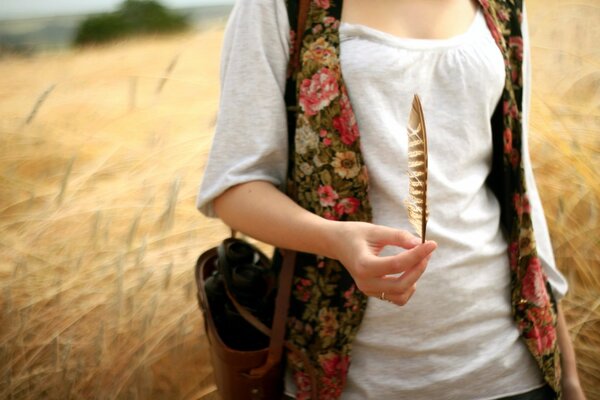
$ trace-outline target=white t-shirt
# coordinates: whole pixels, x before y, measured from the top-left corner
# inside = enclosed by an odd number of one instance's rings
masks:
[[[400,307],[371,298],[353,346],[352,362],[342,399],[490,399],[525,392],[543,384],[538,367],[520,339],[511,314],[509,291],[510,281],[506,244],[499,227],[500,210],[496,197],[484,183],[491,169],[492,142],[490,120],[502,93],[505,75],[502,57],[479,11],[466,33],[444,40],[403,39],[365,26],[343,23],[340,28],[342,70],[361,135],[361,150],[369,170],[373,223],[412,231],[402,202],[408,189],[406,127],[413,93],[418,93],[422,101],[428,134],[429,168],[428,201],[430,206],[427,237],[439,244],[408,305]],[[253,180],[265,180],[281,187],[285,181],[287,162],[287,130],[284,99],[285,77],[289,51],[289,25],[283,0],[238,0],[230,19],[224,40],[221,71],[222,87],[220,107],[214,141],[197,202],[200,212],[213,217],[212,200],[232,185]],[[528,152],[524,149],[524,162],[538,250],[556,296],[564,296],[567,284],[556,268],[541,205],[533,179]],[[526,72],[523,121],[526,134],[530,78]],[[294,386],[288,378],[286,392],[294,393]],[[383,254],[393,254],[397,248],[386,248]]]

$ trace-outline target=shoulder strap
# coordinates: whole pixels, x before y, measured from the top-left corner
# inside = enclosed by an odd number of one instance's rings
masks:
[[[292,74],[296,72],[299,66],[299,56],[305,29],[307,19],[310,6],[310,0],[300,0],[298,6],[296,34],[292,46],[290,60],[290,67],[288,72]]]
[[[287,185],[285,189],[288,196],[295,198],[295,191],[293,183],[289,176],[294,167],[295,157],[295,152],[294,147],[295,143],[295,139],[296,120],[298,108],[296,88],[296,74],[300,66],[300,54],[310,7],[311,0],[287,0],[290,29],[295,33],[293,37],[290,58],[287,71],[288,77],[285,90],[285,101],[287,113],[288,143],[288,154],[287,177],[288,175]]]
[[[317,399],[317,383],[316,374],[306,354],[288,341],[285,341],[286,322],[290,300],[294,269],[296,261],[296,252],[289,250],[280,250],[283,256],[283,264],[280,272],[272,328],[270,329],[238,302],[225,284],[226,294],[236,309],[243,318],[263,334],[270,337],[269,349],[265,363],[259,367],[252,369],[247,374],[252,377],[261,377],[266,375],[281,359],[284,346],[304,362],[311,380],[311,385],[313,398]]]

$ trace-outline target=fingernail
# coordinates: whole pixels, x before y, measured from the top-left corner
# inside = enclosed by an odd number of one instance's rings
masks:
[[[413,237],[412,239],[411,237],[410,244],[414,246],[419,246],[417,245],[421,244],[421,239],[416,237]]]

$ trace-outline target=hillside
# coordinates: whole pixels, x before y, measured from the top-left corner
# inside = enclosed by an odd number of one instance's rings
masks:
[[[2,20],[0,14],[0,57],[7,52],[18,52],[22,54],[31,54],[41,51],[68,49],[73,43],[78,26],[87,18],[87,14],[80,15],[76,14],[45,17],[24,18],[7,20]],[[194,30],[201,31],[217,25],[223,25],[231,9],[231,5],[218,6],[189,7],[173,9],[178,13],[185,15],[193,26]]]

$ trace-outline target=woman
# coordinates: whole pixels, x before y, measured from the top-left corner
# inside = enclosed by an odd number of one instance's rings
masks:
[[[552,298],[565,296],[566,282],[555,267],[542,210],[531,172],[525,133],[529,91],[526,30],[520,36],[520,7],[481,0],[481,5],[467,0],[438,1],[354,0],[339,1],[313,0],[306,25],[297,80],[287,83],[297,97],[298,113],[290,155],[288,149],[285,95],[287,68],[296,34],[288,35],[295,22],[296,1],[288,1],[289,15],[283,0],[246,0],[236,4],[227,29],[223,50],[221,103],[215,137],[197,205],[208,216],[218,216],[231,227],[273,245],[316,255],[303,257],[297,267],[287,336],[308,354],[318,375],[320,399],[441,399],[552,398],[562,388],[566,399],[583,398],[576,371],[573,352],[560,308],[555,316]],[[421,95],[429,139],[429,207],[428,241],[422,244],[411,232],[402,204],[407,192],[405,128],[413,92]],[[306,365],[289,355],[286,394],[300,399],[311,398]],[[514,29],[517,33],[503,44],[500,27]],[[563,375],[560,379],[556,346],[556,333],[562,356]],[[288,197],[279,190],[288,180]],[[552,289],[547,292],[542,266]],[[517,310],[515,324],[510,304]]]

